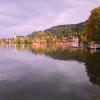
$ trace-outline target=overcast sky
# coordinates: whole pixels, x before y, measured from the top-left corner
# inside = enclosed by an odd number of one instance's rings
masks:
[[[8,37],[12,36],[15,31],[17,35],[24,35],[32,33],[34,31],[43,30],[50,27],[57,25],[66,24],[70,24],[79,23],[84,21],[87,20],[90,14],[91,9],[96,8],[94,7],[100,6],[100,0],[0,0],[0,37]]]

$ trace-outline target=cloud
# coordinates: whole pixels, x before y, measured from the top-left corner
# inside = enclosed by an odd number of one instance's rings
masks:
[[[60,24],[70,24],[79,23],[85,21],[89,17],[91,9],[96,8],[94,7],[100,6],[100,4],[99,0],[63,0],[0,0],[0,36],[3,37],[8,37],[12,36],[13,31],[14,32],[16,32],[20,35],[25,35],[33,32],[34,31],[43,30],[52,26],[54,26]]]

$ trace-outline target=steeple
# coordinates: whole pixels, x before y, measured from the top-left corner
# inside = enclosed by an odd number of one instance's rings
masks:
[[[14,31],[14,40],[16,40],[16,33]]]

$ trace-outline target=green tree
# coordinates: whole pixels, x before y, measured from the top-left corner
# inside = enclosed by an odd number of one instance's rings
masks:
[[[16,43],[21,43],[21,39],[20,38],[16,38]]]
[[[33,38],[29,37],[24,37],[24,43],[32,43],[33,42]]]
[[[46,41],[46,33],[41,31],[36,34],[36,38],[41,39],[39,40],[45,39]]]
[[[67,36],[71,35],[72,32],[70,28],[67,28],[63,30],[62,33],[62,34],[64,37]]]

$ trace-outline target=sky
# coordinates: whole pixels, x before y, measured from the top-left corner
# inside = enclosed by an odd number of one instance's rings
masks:
[[[25,35],[30,34],[35,31],[37,31],[44,30],[53,26],[65,24],[74,24],[86,21],[88,18],[90,14],[90,11],[94,8],[100,6],[100,0],[0,0],[0,37],[12,37],[14,32],[18,35]]]

